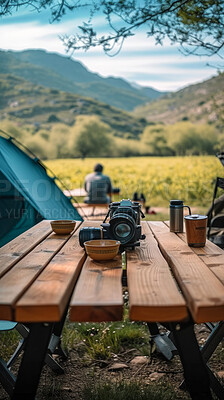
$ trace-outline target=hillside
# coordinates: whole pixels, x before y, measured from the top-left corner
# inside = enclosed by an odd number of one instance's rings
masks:
[[[134,111],[134,114],[139,117],[144,117],[149,121],[167,123],[174,123],[180,121],[190,121],[196,123],[207,123],[212,124],[220,130],[223,129],[224,117],[224,73],[220,73],[219,75],[201,83],[189,86],[174,93],[170,93],[162,98],[142,106],[137,107]]]
[[[43,50],[27,50],[18,52],[8,51],[0,51],[0,57],[1,73],[5,74],[9,74],[23,78],[36,85],[41,85],[50,88],[77,94],[82,96],[89,97],[99,101],[124,110],[129,111],[133,110],[135,107],[162,96],[164,93],[158,91],[151,88],[135,87],[123,79],[110,77],[104,78],[97,74],[89,71],[79,62],[55,53],[49,53]]]
[[[39,85],[35,85],[21,78],[7,74],[0,74],[0,120],[6,119],[21,124],[31,125],[39,129],[41,127],[50,128],[52,123],[60,122],[69,125],[73,125],[78,115],[98,115],[102,121],[108,124],[112,129],[113,133],[117,136],[135,137],[140,134],[146,125],[146,121],[143,119],[136,118],[125,112],[106,104],[98,102],[92,99],[79,96],[74,94],[53,89],[49,89]]]

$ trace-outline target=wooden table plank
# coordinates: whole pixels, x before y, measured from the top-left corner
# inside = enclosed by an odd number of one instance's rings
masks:
[[[222,283],[224,286],[224,251],[216,245],[207,239],[206,241],[206,245],[203,247],[198,248],[196,247],[191,247],[191,248],[210,269]],[[185,232],[183,233],[179,233],[177,234],[186,244],[187,242],[186,236]],[[165,221],[165,223],[169,228],[169,221]]]
[[[85,321],[95,322],[121,320],[123,315],[123,305],[122,286],[121,282],[122,276],[122,262],[121,257],[119,254],[114,260],[103,262],[92,261],[88,256],[87,259],[83,266],[80,276],[75,288],[70,304],[70,320],[72,321],[87,322]],[[83,226],[99,227],[102,221],[86,221]]]
[[[16,320],[20,322],[25,322],[60,321],[68,302],[83,264],[86,258],[86,255],[84,251],[80,246],[78,237],[79,233],[79,228],[65,244],[63,247],[50,262],[47,266],[17,303],[15,309]]]
[[[15,320],[13,309],[17,301],[24,293],[59,250],[64,246],[65,242],[69,239],[70,235],[57,235],[54,232],[39,244],[29,253],[24,257],[11,269],[1,278],[0,283],[0,319]],[[50,225],[49,220],[48,223]]]
[[[114,260],[103,262],[93,261],[88,257],[83,267],[77,284],[74,291],[70,304],[71,308],[70,313],[70,320],[72,321],[87,322],[85,321],[95,322],[122,320],[123,312],[123,302],[121,278],[122,278],[122,262],[121,257],[119,254]]]
[[[171,274],[169,266],[159,250],[157,242],[154,238],[146,222],[142,223],[143,232],[146,236],[145,240],[141,241],[141,245],[134,251],[127,251],[127,273],[129,293],[129,301],[130,319],[155,322],[158,321],[174,321],[186,319],[188,317],[188,313],[185,301],[179,291],[175,281]]]
[[[34,248],[36,244],[44,240],[52,231],[51,226],[48,220],[43,220],[38,224],[33,227],[17,237],[5,245],[4,247],[0,248],[0,277],[4,275],[16,262],[30,252]]]
[[[164,256],[167,260],[182,290],[195,322],[200,323],[210,321],[218,321],[223,319],[224,315],[224,286],[209,269],[205,263],[195,254],[193,250],[174,233],[170,232],[168,227],[163,222],[148,222],[159,244],[159,246]]]
[[[217,246],[215,244],[208,240],[206,240],[206,244],[204,247],[198,248],[191,247],[191,248],[207,266],[221,282],[224,286],[224,251]],[[180,234],[178,234],[185,243],[187,243],[186,239],[186,235]]]

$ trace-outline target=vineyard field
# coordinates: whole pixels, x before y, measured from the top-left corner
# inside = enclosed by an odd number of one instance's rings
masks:
[[[215,156],[191,156],[187,157],[144,157],[132,158],[68,159],[51,160],[45,161],[45,165],[52,170],[57,177],[61,180],[68,189],[71,189],[83,187],[85,175],[92,172],[94,166],[98,161],[104,165],[104,173],[110,176],[114,187],[119,187],[121,191],[121,198],[132,198],[134,192],[144,193],[148,203],[152,206],[168,206],[170,199],[182,199],[187,204],[194,206],[209,207],[211,203],[215,180],[217,176],[223,176],[224,172],[222,165]]]

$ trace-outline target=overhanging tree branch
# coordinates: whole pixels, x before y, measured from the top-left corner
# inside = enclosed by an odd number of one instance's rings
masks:
[[[154,37],[156,44],[162,44],[166,37],[173,43],[179,44],[181,49],[184,54],[190,54],[201,55],[204,53],[210,56],[218,54],[221,58],[223,57],[224,37],[224,0],[97,0],[43,0],[39,1],[27,0],[16,1],[12,0],[0,1],[0,17],[18,10],[22,7],[27,6],[31,6],[37,11],[44,9],[49,9],[51,13],[51,22],[60,20],[67,12],[74,13],[79,9],[87,8],[88,14],[88,18],[82,25],[76,28],[74,33],[70,36],[64,36],[62,39],[68,51],[87,50],[92,47],[101,46],[108,55],[113,55],[120,51],[124,41],[129,37],[134,35],[140,28],[145,30],[147,37]],[[94,18],[99,15],[103,16],[109,32],[100,35],[96,30],[96,25]]]

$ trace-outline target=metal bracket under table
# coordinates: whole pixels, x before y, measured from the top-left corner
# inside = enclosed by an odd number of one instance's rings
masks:
[[[194,330],[194,321],[187,321],[189,322],[173,323],[168,324],[173,335],[175,345],[177,348],[182,364],[184,372],[184,376],[187,390],[188,390],[193,400],[212,400],[212,397],[210,389],[211,383],[209,376],[210,375],[201,351],[196,338]]]
[[[42,368],[47,351],[53,328],[54,324],[52,323],[32,323],[30,326],[30,332],[27,338],[26,342],[25,349],[18,373],[12,397],[11,396],[12,400],[31,400],[35,399],[37,389]]]
[[[210,386],[217,397],[218,399],[223,400],[224,398],[224,388],[223,386],[216,377],[211,370],[208,364],[207,363],[221,341],[223,340],[224,336],[224,321],[221,321],[216,324],[211,324],[212,331],[211,332],[204,345],[200,348],[202,356],[204,361],[207,365],[206,365],[209,376],[210,384]],[[183,381],[179,387],[183,389],[185,386],[185,381]]]

